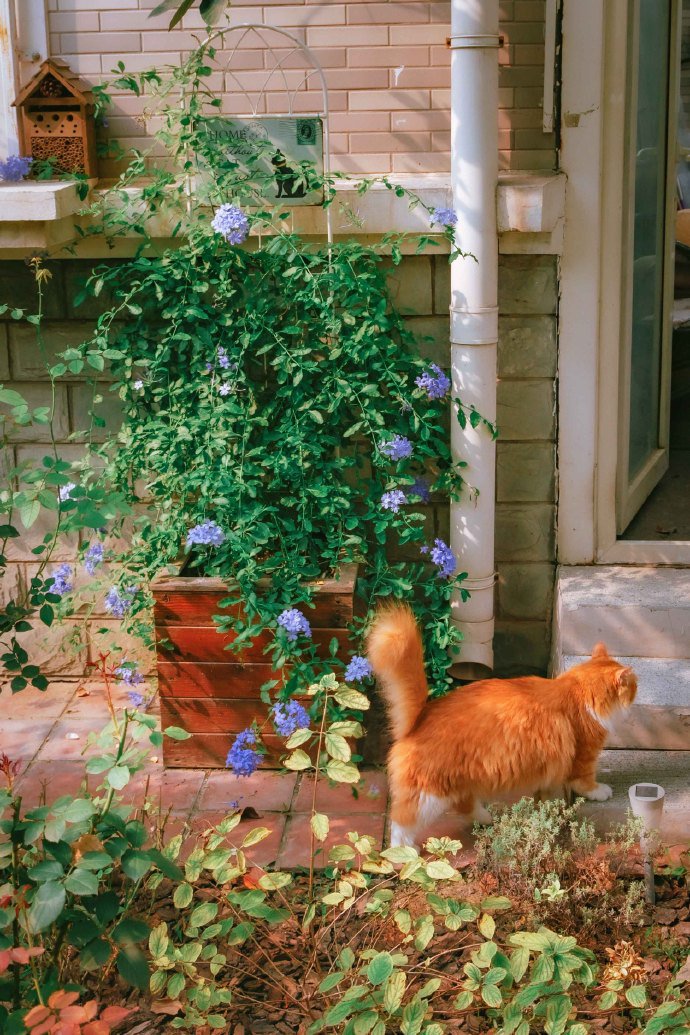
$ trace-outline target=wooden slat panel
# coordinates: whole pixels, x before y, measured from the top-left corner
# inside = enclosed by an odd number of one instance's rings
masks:
[[[178,700],[169,698],[161,699],[161,723],[163,728],[169,725],[179,726],[191,733],[236,734],[250,726],[255,719],[261,725],[267,718],[268,707],[257,699],[220,700],[212,698]],[[272,732],[272,725],[268,729]]]
[[[163,752],[165,767],[196,768],[225,768],[227,755],[234,739],[234,734],[195,734],[186,741],[175,741],[165,737]],[[284,740],[274,735],[267,735],[263,739],[268,752],[261,764],[261,768],[274,769],[281,768],[280,759],[285,753]]]
[[[227,598],[227,592],[194,592],[174,589],[176,590],[160,590],[155,594],[154,619],[156,625],[215,626],[213,615],[226,615],[237,616],[241,611],[240,607],[220,608],[220,601]],[[314,609],[305,607],[304,612],[312,627],[344,627],[353,618],[353,604],[352,595],[344,593],[326,595],[319,593],[314,600],[315,605]]]
[[[260,664],[184,662],[168,662],[158,660],[158,684],[160,696],[178,698],[257,699],[260,687],[266,682],[279,676],[268,663]]]
[[[156,627],[156,637],[159,642],[158,656],[161,661],[170,661],[177,658],[197,662],[227,662],[233,660],[244,662],[266,662],[268,656],[263,653],[263,647],[273,642],[273,633],[265,633],[258,636],[253,642],[252,646],[236,654],[223,648],[233,640],[232,634],[218,634],[215,629],[204,626],[191,627],[174,625]],[[341,645],[341,654],[344,660],[350,648],[347,631],[342,629],[313,629],[312,641],[319,647],[327,651],[331,639],[335,637]],[[160,644],[161,640],[169,641],[172,645],[172,650],[163,650]]]
[[[162,592],[211,593],[227,595],[227,581],[217,577],[203,577],[183,575],[180,569],[173,575],[160,574],[151,582],[151,591],[155,599]],[[342,566],[338,578],[318,580],[310,584],[318,595],[353,595],[357,577],[357,564],[350,564]],[[258,588],[269,586],[268,580],[259,580]]]

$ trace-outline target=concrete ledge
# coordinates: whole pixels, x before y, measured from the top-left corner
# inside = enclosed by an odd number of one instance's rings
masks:
[[[500,251],[504,253],[559,254],[561,250],[566,177],[561,173],[525,172],[504,172],[499,174],[497,194],[497,216]],[[42,247],[54,249],[77,239],[71,220],[87,203],[78,199],[75,183],[62,181],[27,182],[0,185],[0,252],[6,257],[20,257]],[[338,199],[331,207],[331,217],[335,236],[377,236],[391,231],[419,233],[429,233],[428,213],[423,205],[410,209],[408,201],[378,182],[363,196],[357,192],[358,179],[340,180],[337,186]],[[428,208],[452,206],[450,175],[411,175],[390,176],[391,181],[415,193]],[[326,211],[313,207],[294,207],[291,222],[295,231],[312,236],[325,236],[327,228]],[[128,208],[135,212],[142,204],[140,187],[129,187],[107,195],[107,184],[92,191],[91,200],[104,200],[108,208]],[[161,240],[169,238],[177,217],[158,218],[151,228],[153,235]],[[89,257],[107,253],[105,243],[94,240],[79,248],[79,253]],[[138,234],[119,242],[125,255],[141,243]],[[446,239],[438,233],[439,252],[448,250]]]
[[[25,181],[18,183],[0,183],[0,223],[43,222],[58,220],[75,214],[84,203],[78,198],[75,182],[62,181]]]

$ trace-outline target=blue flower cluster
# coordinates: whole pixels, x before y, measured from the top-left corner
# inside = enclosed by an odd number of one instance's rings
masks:
[[[233,392],[233,388],[231,384],[227,382],[223,382],[220,386],[218,390],[220,395],[224,398]]]
[[[422,478],[416,478],[415,480],[409,488],[410,493],[419,497],[422,502],[428,502],[430,498],[430,490],[428,482]]]
[[[452,228],[457,224],[458,218],[457,214],[454,209],[437,207],[431,215],[430,224],[432,226],[436,224],[443,226]]]
[[[384,493],[381,498],[381,505],[383,509],[389,510],[397,514],[401,506],[407,502],[407,498],[405,494],[402,490],[396,489]]]
[[[65,485],[60,487],[59,492],[59,498],[60,502],[65,502],[71,498],[71,493],[76,487],[75,483],[70,482]]]
[[[429,553],[431,561],[438,567],[438,576],[442,578],[448,578],[455,573],[457,566],[457,561],[450,547],[441,538],[436,538],[434,547],[430,549],[427,545],[421,548],[421,553]]]
[[[285,702],[278,702],[273,706],[272,713],[273,721],[278,734],[287,738],[297,730],[309,728],[310,722],[310,717],[307,711],[298,701],[292,699]]]
[[[217,211],[211,224],[213,230],[222,235],[232,245],[242,244],[247,238],[249,231],[249,223],[246,216],[239,207],[229,204],[223,204]]]
[[[73,572],[72,568],[69,564],[65,563],[56,568],[52,575],[52,582],[49,588],[49,592],[60,595],[61,596],[69,592],[73,589]]]
[[[373,673],[371,666],[367,659],[361,656],[355,655],[351,658],[345,672],[345,681],[359,681],[371,677]]]
[[[137,691],[128,691],[128,699],[132,707],[139,709],[144,705],[145,699],[144,695]]]
[[[450,389],[451,385],[450,379],[438,365],[433,362],[429,371],[425,371],[423,374],[416,378],[415,382],[418,387],[426,391],[430,400],[435,400],[440,399],[447,395]]]
[[[97,567],[102,563],[104,556],[104,549],[103,544],[99,542],[95,542],[90,545],[85,554],[84,559],[84,566],[88,574],[93,576]]]
[[[310,637],[312,634],[310,624],[304,614],[299,610],[295,608],[283,610],[277,619],[277,623],[286,630],[288,640],[295,641],[300,634]]]
[[[402,459],[408,458],[412,455],[413,449],[412,443],[406,437],[396,434],[392,439],[379,444],[379,448],[380,452],[391,459],[396,461]]]
[[[257,735],[253,729],[248,728],[237,735],[233,744],[228,753],[226,760],[226,765],[237,776],[251,776],[259,766],[261,759],[261,755],[256,749]]]
[[[16,155],[10,155],[5,159],[0,161],[0,179],[12,182],[18,182],[28,175],[32,164],[32,158]]]
[[[135,585],[131,585],[123,588],[121,593],[117,586],[112,586],[106,595],[104,603],[105,609],[111,614],[118,618],[122,618],[130,610],[139,587]]]
[[[115,670],[115,675],[128,686],[135,686],[144,682],[144,676],[138,670],[136,663],[122,662],[124,663]]]
[[[216,547],[221,545],[224,541],[226,537],[223,531],[216,522],[208,519],[190,529],[187,535],[186,543],[188,547],[194,545],[208,545]]]
[[[224,347],[219,346],[217,350],[217,356],[218,364],[221,368],[226,369],[230,368],[231,362]]]

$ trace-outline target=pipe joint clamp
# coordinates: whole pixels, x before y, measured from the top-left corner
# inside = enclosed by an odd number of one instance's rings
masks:
[[[504,36],[500,35],[484,34],[486,35],[454,35],[446,38],[446,47],[452,50],[457,49],[483,49],[498,48],[504,45]]]

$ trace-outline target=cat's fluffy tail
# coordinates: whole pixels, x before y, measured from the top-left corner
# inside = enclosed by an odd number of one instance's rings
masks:
[[[425,672],[421,634],[414,616],[409,607],[398,603],[381,609],[378,613],[368,636],[367,653],[385,703],[393,738],[396,742],[406,736],[412,729],[427,701],[428,695],[428,685]]]

